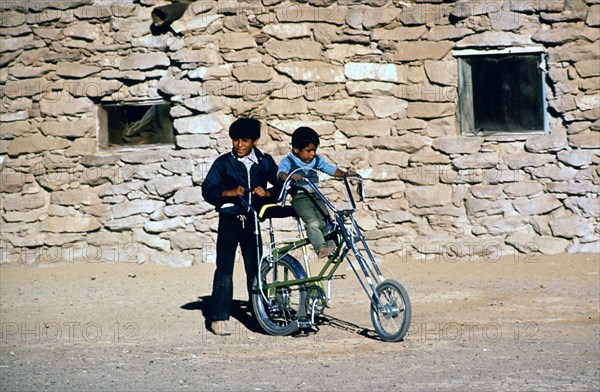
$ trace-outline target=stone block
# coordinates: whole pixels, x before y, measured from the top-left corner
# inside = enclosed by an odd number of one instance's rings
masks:
[[[517,212],[524,215],[543,215],[561,207],[563,204],[552,194],[545,194],[531,198],[521,198],[517,199],[512,203]]]
[[[453,114],[456,109],[455,104],[451,103],[441,103],[419,102],[409,102],[407,109],[407,116],[410,118],[433,119],[434,118],[445,117]]]
[[[596,27],[600,26],[600,4],[592,4],[589,9],[586,20],[586,24],[591,27]]]
[[[310,127],[314,129],[321,137],[325,136],[329,136],[333,134],[336,130],[336,126],[332,123],[328,121],[319,120],[311,121],[287,120],[273,120],[267,123],[271,127],[286,134],[287,136],[291,136],[294,131],[298,128],[304,126]]]
[[[553,193],[563,193],[569,195],[579,195],[583,196],[585,195],[600,194],[600,186],[589,183],[567,183],[561,182],[559,183],[552,183],[546,184],[546,191]]]
[[[264,33],[276,38],[280,40],[285,40],[299,38],[303,38],[310,37],[312,33],[311,31],[311,27],[309,23],[275,23],[273,24],[269,24],[263,27],[261,31]]]
[[[143,230],[139,230],[134,230],[132,240],[136,243],[140,243],[145,245],[151,248],[167,252],[171,252],[170,241],[162,238],[158,235],[147,234]]]
[[[175,176],[171,177],[164,177],[156,178],[146,182],[145,187],[148,193],[162,197],[169,196],[179,189],[192,186],[191,177],[189,176]]]
[[[567,253],[585,253],[596,254],[600,253],[600,242],[596,241],[597,242],[583,243],[579,243],[573,244],[567,247]]]
[[[214,65],[218,64],[222,62],[220,54],[216,50],[212,49],[195,49],[186,47],[179,50],[175,52],[170,54],[171,60],[181,63],[194,63],[204,65]]]
[[[510,154],[504,155],[502,158],[503,162],[511,169],[514,170],[529,167],[538,167],[543,166],[551,162],[555,161],[555,157],[550,154],[539,154],[524,152],[517,152]]]
[[[547,254],[551,255],[555,254],[564,253],[570,242],[568,240],[547,236],[534,236],[522,234],[513,234],[506,238],[505,243],[512,246],[520,252],[535,257],[536,254]]]
[[[68,78],[83,78],[90,75],[97,73],[101,71],[101,67],[87,65],[79,63],[63,62],[59,62],[56,67],[56,71],[57,75]]]
[[[483,142],[483,139],[476,137],[455,137],[444,137],[433,140],[431,147],[446,154],[472,154],[477,153]]]
[[[381,118],[391,117],[395,115],[397,116],[405,113],[408,104],[404,101],[393,97],[375,97],[373,98],[367,98],[362,100],[362,104],[359,108],[359,113],[370,116]]]
[[[37,134],[32,136],[19,138],[11,140],[8,144],[8,151],[9,156],[16,156],[27,153],[37,153],[45,151],[51,151],[64,149],[71,144],[68,140],[50,136],[44,136],[40,134]]]
[[[134,215],[143,214],[150,214],[160,209],[164,206],[164,202],[153,200],[132,200],[134,201],[129,201],[118,204],[112,206],[112,219],[118,219],[123,218]]]
[[[340,120],[335,123],[336,128],[340,130],[346,137],[361,136],[389,136],[394,125],[394,121],[390,119],[360,120]]]
[[[426,39],[429,41],[438,41],[453,40],[457,40],[469,35],[474,34],[474,31],[469,28],[463,27],[459,27],[451,25],[441,25],[439,26],[433,26],[426,35]]]
[[[503,189],[504,192],[507,196],[516,198],[527,197],[539,194],[544,190],[544,186],[536,182],[517,182],[515,183],[510,183],[505,185]]]
[[[190,135],[177,135],[175,143],[177,147],[185,149],[209,148],[211,145],[211,140],[209,135],[203,135],[194,134]]]
[[[510,202],[510,201],[501,199],[497,200],[480,199],[469,197],[467,197],[465,203],[467,215],[479,215],[483,214],[487,216],[496,215],[501,215],[506,216],[506,214],[509,214],[514,211]]]
[[[166,76],[161,78],[157,86],[158,90],[168,95],[177,96],[185,96],[196,95],[202,92],[203,85],[199,82],[177,79],[170,76]]]
[[[183,103],[186,107],[194,110],[201,113],[209,113],[217,111],[222,109],[226,104],[226,99],[222,97],[215,96],[209,95],[206,95],[197,97],[185,99]]]
[[[164,216],[171,218],[179,216],[190,217],[199,215],[203,215],[212,210],[214,208],[207,203],[203,202],[199,204],[182,204],[168,205],[163,208]]]
[[[406,62],[420,60],[440,60],[446,57],[450,51],[454,47],[454,43],[447,41],[436,41],[432,42],[424,41],[408,41],[404,42],[401,42],[396,45],[396,53],[394,56],[394,60],[402,62]]]
[[[1,46],[0,47],[0,53],[7,52],[15,52],[20,50],[24,50],[43,47],[44,45],[43,40],[38,40],[32,39],[31,35],[26,36],[10,38],[4,38]]]
[[[392,83],[380,82],[364,82],[362,81],[358,82],[348,81],[345,86],[350,96],[364,97],[373,96],[377,97],[386,96],[394,96],[398,91],[398,86]]]
[[[436,206],[442,206],[451,204],[452,198],[452,187],[449,185],[439,184],[432,186],[408,186],[405,191],[405,197],[410,205],[416,208],[422,208]]]
[[[310,61],[293,61],[276,65],[277,71],[289,76],[295,81],[304,82],[340,83],[345,81],[344,72],[342,66],[332,65],[324,62]]]
[[[252,36],[246,32],[242,32],[238,33],[227,33],[222,36],[219,42],[220,49],[231,50],[240,50],[244,49],[253,48],[256,46],[256,42]]]
[[[358,63],[352,62],[345,64],[344,71],[346,78],[353,80],[376,81],[399,83],[407,83],[406,74],[406,68],[395,64]]]
[[[581,168],[586,167],[592,164],[594,155],[598,154],[592,150],[564,150],[557,153],[558,160],[566,164],[577,168]]]
[[[203,31],[207,29],[209,25],[218,20],[224,17],[223,15],[215,14],[202,14],[191,17],[179,19],[171,24],[171,28],[175,33],[180,34],[186,33],[194,31]]]
[[[495,31],[487,31],[480,34],[476,34],[465,37],[456,43],[455,49],[458,49],[474,47],[499,47],[526,46],[534,44],[529,35],[523,35],[511,32]]]
[[[379,28],[374,30],[372,34],[372,39],[375,41],[385,40],[394,41],[413,41],[418,39],[428,32],[427,26],[410,27],[406,27],[402,26],[393,29]]]
[[[425,68],[426,73],[429,80],[432,83],[443,85],[457,86],[458,74],[458,65],[456,61],[430,61],[428,60],[424,62]]]
[[[146,221],[144,225],[144,230],[149,233],[160,233],[165,232],[174,231],[185,228],[185,222],[184,218],[180,217],[175,217],[175,218],[158,221]]]
[[[547,165],[531,170],[531,174],[533,178],[540,179],[546,178],[550,179],[554,181],[568,181],[573,179],[578,173],[576,169],[569,167],[563,167],[556,165]]]
[[[273,75],[272,69],[263,65],[257,64],[255,65],[250,65],[237,67],[232,70],[233,76],[239,81],[247,81],[262,82],[266,82],[272,79]]]
[[[550,220],[549,225],[552,232],[553,236],[571,239],[577,237],[584,237],[592,233],[593,233],[593,225],[585,218],[577,216],[566,216],[562,217],[558,217]]]
[[[200,187],[192,187],[188,188],[183,188],[178,190],[174,195],[170,201],[174,204],[190,204],[203,203],[204,201],[202,196],[202,192]]]
[[[347,99],[327,100],[321,100],[308,104],[308,110],[312,113],[322,116],[341,116],[349,114],[355,107],[356,103],[356,100],[352,98],[345,98]]]
[[[578,26],[573,24],[565,27],[559,27],[541,31],[534,34],[531,39],[536,42],[540,42],[547,45],[565,44],[574,41],[578,42],[581,41],[588,41],[593,42],[600,39],[600,31],[597,29]]]
[[[65,157],[78,157],[92,154],[96,152],[98,143],[96,138],[78,138],[72,142],[70,146],[65,150]]]
[[[128,231],[136,227],[142,227],[148,220],[148,218],[141,215],[135,215],[124,218],[116,219],[110,219],[104,224],[104,228],[108,229],[108,230],[120,232],[124,231]]]
[[[499,159],[498,154],[494,152],[495,153],[481,153],[463,156],[456,158],[452,160],[452,165],[459,170],[472,169],[484,169],[495,168],[498,164]]]
[[[70,189],[63,191],[56,191],[51,193],[50,202],[54,204],[69,206],[74,206],[89,205],[87,206],[95,205],[100,203],[100,199],[97,194],[95,189],[91,188],[85,189]]]
[[[161,167],[167,170],[172,173],[177,174],[191,174],[194,169],[194,161],[190,159],[181,159],[167,162],[161,164]]]
[[[202,67],[198,67],[190,71],[187,75],[189,79],[214,80],[214,79],[218,80],[230,76],[232,72],[233,66],[232,64],[222,64],[208,67],[204,66]]]
[[[266,106],[267,112],[273,115],[281,115],[286,116],[302,114],[306,113],[308,109],[306,101],[303,99],[291,100],[275,99],[273,100],[269,100]]]
[[[374,139],[373,146],[377,148],[393,150],[411,154],[431,144],[431,139],[418,135],[412,134],[408,134],[406,135],[395,136],[387,135],[383,135]]]
[[[309,40],[294,40],[286,41],[270,40],[263,45],[268,54],[269,54],[275,58],[281,60],[288,60],[292,59],[301,60],[319,60],[322,55],[322,48],[320,43]]]
[[[526,142],[525,145],[526,150],[530,152],[540,153],[551,152],[556,152],[565,149],[567,146],[567,135],[561,132],[557,132],[549,135],[537,135],[529,137]]]
[[[533,229],[529,223],[529,217],[513,216],[508,217],[500,218],[496,217],[484,218],[480,220],[480,224],[485,228],[488,234],[495,236],[497,236],[518,233],[529,232]]]
[[[587,148],[596,149],[600,148],[600,132],[594,131],[584,132],[578,133],[574,135],[569,135],[569,145],[574,148]]]
[[[292,3],[285,3],[275,7],[275,10],[277,21],[281,23],[288,22],[292,23],[305,22],[314,22],[327,23],[337,25],[342,25],[346,18],[347,8],[336,5],[325,7],[316,7],[308,5],[303,5]]]
[[[47,202],[49,198],[48,193],[43,190],[33,194],[29,194],[25,197],[21,194],[14,193],[4,194],[2,196],[2,204],[5,211],[25,211],[34,209],[38,209],[44,206]]]
[[[70,95],[63,92],[55,95],[53,94],[47,96],[40,101],[40,109],[43,114],[55,117],[69,115],[89,114],[89,117],[94,118],[95,116],[96,108],[92,101],[86,98],[75,98]]]
[[[159,67],[159,68],[168,67],[170,64],[170,60],[168,56],[164,53],[160,52],[151,52],[153,53],[137,54],[132,54],[122,59],[118,68],[123,71],[132,70],[147,70]]]
[[[179,118],[174,120],[174,126],[179,134],[205,134],[207,135],[216,134],[228,128],[231,122],[230,117],[220,112],[203,115],[199,115],[192,117]]]
[[[94,217],[79,216],[61,217],[50,216],[41,223],[41,230],[44,231],[60,233],[61,232],[75,233],[80,232],[91,232],[99,229],[103,226],[98,219]]]
[[[95,120],[91,118],[84,118],[68,121],[45,121],[42,123],[40,128],[43,134],[47,136],[54,136],[67,138],[75,138],[94,135],[97,128],[97,124]]]

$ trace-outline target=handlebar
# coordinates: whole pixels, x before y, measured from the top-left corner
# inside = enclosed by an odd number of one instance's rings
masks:
[[[354,198],[350,189],[349,178],[354,178],[359,180],[358,184],[359,200],[364,202],[365,196],[363,182],[363,177],[356,173],[352,175],[345,174],[342,178],[344,182],[351,206],[352,207],[351,212],[355,211],[356,207]],[[298,182],[292,178],[292,175],[301,170],[304,171],[309,170],[319,172],[312,168],[297,168],[290,173],[284,183],[280,194],[278,200],[281,204],[281,206],[284,206],[288,191],[290,189],[295,186],[293,182]],[[307,178],[303,178],[301,181],[305,182],[324,202],[334,213],[346,212],[350,210],[340,210],[331,204],[320,191],[314,183]]]

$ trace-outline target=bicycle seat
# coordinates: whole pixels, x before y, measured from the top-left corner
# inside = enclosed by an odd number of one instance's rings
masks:
[[[260,210],[258,214],[258,218],[261,222],[267,219],[293,217],[297,217],[295,210],[290,206],[281,206],[277,204],[265,204]]]

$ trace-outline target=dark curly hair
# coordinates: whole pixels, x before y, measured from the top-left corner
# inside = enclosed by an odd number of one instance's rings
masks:
[[[316,131],[309,127],[299,127],[293,132],[292,137],[292,147],[301,150],[310,144],[312,144],[316,147],[318,147],[320,142],[319,137]]]
[[[229,135],[231,139],[237,139],[248,138],[253,140],[257,140],[260,136],[260,132],[261,124],[259,120],[252,118],[237,118],[230,126],[229,131]]]

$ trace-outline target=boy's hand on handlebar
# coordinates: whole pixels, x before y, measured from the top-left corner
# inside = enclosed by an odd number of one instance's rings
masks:
[[[295,173],[291,175],[292,180],[297,181],[301,181],[303,177],[299,174],[297,173]]]
[[[237,187],[232,189],[223,191],[221,195],[223,197],[232,197],[243,196],[245,193],[245,189],[241,186],[237,186]]]
[[[252,194],[261,197],[268,197],[270,196],[270,192],[266,191],[263,187],[259,186],[252,191]]]

